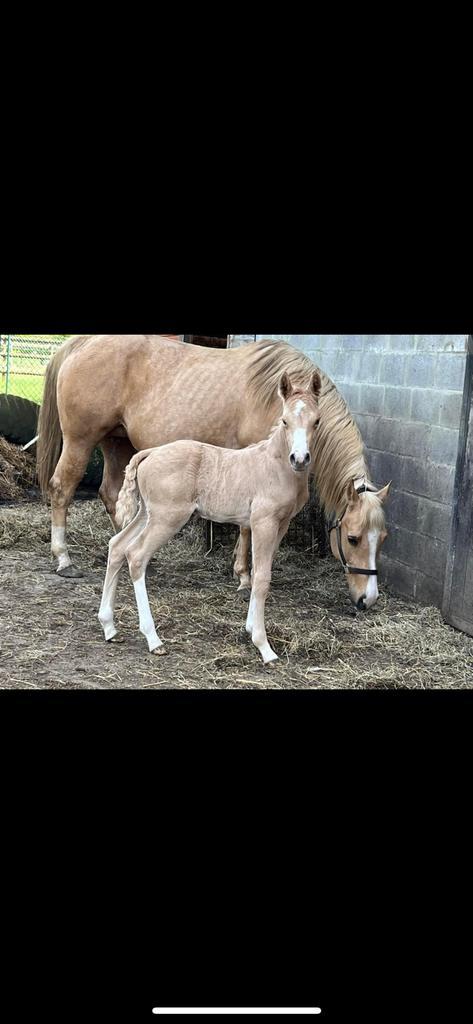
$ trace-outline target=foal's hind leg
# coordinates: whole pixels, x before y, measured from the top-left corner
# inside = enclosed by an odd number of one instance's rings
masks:
[[[181,527],[189,520],[195,508],[191,506],[185,515],[175,516],[168,515],[167,520],[160,518],[159,523],[153,520],[149,521],[137,539],[128,548],[126,554],[128,561],[130,573],[134,586],[136,599],[139,615],[140,630],[146,638],[150,652],[157,655],[167,654],[162,641],[157,634],[149,603],[146,586],[146,571],[148,564],[154,553],[176,534]]]
[[[143,529],[146,518],[145,510],[141,508],[133,521],[120,533],[111,538],[109,545],[109,551],[107,569],[98,617],[104,631],[105,639],[110,642],[117,634],[114,619],[114,611],[119,572],[126,558],[126,551],[132,541],[136,539]]]
[[[240,585],[237,592],[251,590],[251,580],[249,572],[249,555],[251,539],[251,530],[248,528],[241,527],[239,539],[236,546],[235,551],[234,575],[240,579]]]
[[[72,565],[66,541],[66,524],[68,508],[78,485],[84,475],[93,446],[93,442],[86,440],[79,442],[65,438],[63,450],[49,485],[49,491],[51,499],[51,518],[52,522],[51,539],[51,546],[52,554],[58,558],[58,574],[65,577],[80,577],[84,574]]]

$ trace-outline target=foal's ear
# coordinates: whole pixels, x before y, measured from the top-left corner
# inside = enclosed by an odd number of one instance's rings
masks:
[[[388,496],[390,488],[392,481],[390,481],[387,485],[377,492],[377,495],[381,502],[384,502]]]
[[[321,379],[319,371],[316,369],[313,374],[311,381],[310,388],[315,397],[318,398],[320,393],[321,387]]]
[[[289,398],[293,391],[293,388],[288,374],[285,371],[281,378],[278,390],[278,393],[284,402]]]

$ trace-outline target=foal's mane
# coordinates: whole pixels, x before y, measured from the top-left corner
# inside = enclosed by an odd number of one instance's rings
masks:
[[[319,398],[320,421],[317,431],[314,455],[314,475],[319,499],[326,515],[343,512],[345,491],[350,481],[362,477],[369,483],[369,474],[364,455],[364,444],[359,430],[344,400],[331,379],[319,368],[322,383]],[[251,350],[248,383],[254,396],[269,412],[276,400],[279,382],[283,373],[287,372],[295,388],[307,390],[316,366],[308,356],[284,342],[263,340],[247,346]],[[362,504],[362,527],[375,526],[384,521],[381,502],[374,493],[366,492]]]

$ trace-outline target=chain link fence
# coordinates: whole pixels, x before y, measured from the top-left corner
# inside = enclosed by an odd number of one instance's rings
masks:
[[[41,403],[43,394],[45,370],[50,359],[68,335],[2,335],[0,337],[0,394],[8,394],[31,400],[37,404]]]

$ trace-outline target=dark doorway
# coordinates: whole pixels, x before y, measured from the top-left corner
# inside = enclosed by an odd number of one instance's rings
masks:
[[[210,336],[188,335],[184,335],[183,340],[188,343],[206,347],[219,348],[227,348],[228,336]]]
[[[442,612],[446,621],[457,628],[473,636],[473,339],[471,335],[468,340],[468,347],[456,469],[453,502],[452,529],[447,564]]]

